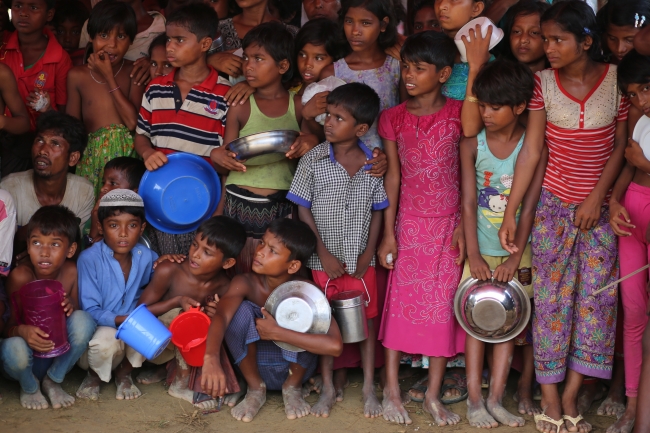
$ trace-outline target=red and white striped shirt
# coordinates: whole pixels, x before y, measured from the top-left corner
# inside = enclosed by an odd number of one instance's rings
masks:
[[[616,84],[616,65],[608,65],[596,85],[581,102],[562,88],[557,70],[549,69],[536,73],[534,94],[528,108],[532,110],[546,109],[547,118],[545,140],[549,150],[549,160],[544,180],[543,186],[564,202],[577,204],[582,203],[595,187],[613,150],[617,122],[626,120],[629,104],[621,95]]]

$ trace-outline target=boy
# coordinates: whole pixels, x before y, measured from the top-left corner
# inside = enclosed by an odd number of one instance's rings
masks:
[[[225,341],[248,386],[244,400],[230,411],[234,418],[246,422],[251,422],[266,400],[266,389],[281,390],[288,420],[308,415],[311,406],[303,399],[301,386],[317,368],[317,355],[339,356],[342,350],[341,335],[336,321],[332,319],[328,334],[304,334],[281,328],[265,309],[261,309],[269,296],[278,286],[288,281],[300,280],[297,274],[312,254],[316,245],[316,239],[310,228],[304,223],[285,218],[272,221],[255,252],[251,273],[237,275],[218,304],[209,330],[201,383],[203,391],[215,398],[226,393],[226,378],[220,362],[220,345]],[[273,341],[285,342],[303,348],[305,352],[290,352],[280,348]]]
[[[90,313],[98,326],[86,350],[79,361],[79,366],[89,372],[77,392],[77,397],[98,400],[101,381],[108,382],[114,369],[117,388],[116,399],[135,399],[142,394],[134,384],[131,375],[133,367],[140,367],[143,359],[141,355],[115,337],[116,329],[135,308],[145,286],[149,283],[153,269],[153,262],[159,257],[144,245],[138,243],[146,225],[142,198],[134,192],[126,189],[116,189],[106,194],[100,201],[98,215],[104,239],[83,252],[78,259],[80,303],[82,308]]]
[[[226,292],[230,283],[225,271],[233,267],[236,258],[245,244],[246,236],[242,226],[230,218],[222,216],[215,216],[201,224],[191,245],[186,259],[180,264],[165,260],[157,266],[152,280],[145,290],[139,302],[148,306],[149,311],[156,315],[167,327],[182,311],[186,311],[191,307],[205,306],[206,313],[211,317],[218,301]],[[166,352],[170,352],[173,357],[175,352],[176,375],[168,390],[171,396],[194,403],[194,394],[189,384],[191,370],[183,360],[181,354],[171,344]],[[153,374],[142,373],[137,379],[142,383],[153,383],[164,379],[167,375],[166,368],[156,370]],[[216,404],[215,399],[196,404],[200,409],[210,409]],[[159,365],[169,360],[168,354],[164,353],[152,363]],[[211,296],[217,301],[210,301]]]
[[[13,311],[4,335],[6,339],[0,344],[0,361],[5,372],[13,379],[19,381],[21,389],[20,396],[21,405],[28,409],[46,409],[49,405],[43,394],[47,395],[54,409],[71,406],[76,400],[61,389],[61,383],[87,347],[89,341],[95,331],[96,326],[92,318],[87,312],[79,310],[77,287],[77,267],[72,259],[77,249],[78,220],[72,212],[63,206],[54,205],[41,207],[32,217],[27,227],[29,260],[17,266],[11,273],[7,281],[8,296],[16,292],[29,282],[46,279],[58,281],[62,284],[65,296],[61,306],[67,317],[66,322],[70,349],[61,355],[51,358],[35,357],[33,351],[48,352],[54,348],[54,342],[48,339],[48,334],[38,327],[29,325],[17,325],[16,315],[20,311]]]
[[[204,157],[209,162],[212,151],[223,144],[224,126],[227,109],[225,96],[230,84],[206,63],[206,54],[217,31],[218,19],[213,9],[204,4],[192,4],[174,11],[167,19],[166,32],[168,39],[166,50],[169,62],[177,69],[165,76],[153,78],[142,99],[135,139],[135,150],[144,159],[147,169],[152,171],[167,163],[167,153],[185,152]],[[167,234],[152,228],[151,233],[158,247],[158,254],[186,254],[194,237],[194,232],[181,235]]]
[[[127,4],[115,1],[102,2],[93,9],[88,22],[88,28],[92,43],[93,51],[88,60],[88,65],[77,66],[70,71],[68,78],[69,99],[67,109],[68,114],[83,120],[89,134],[89,144],[77,167],[77,174],[89,180],[94,186],[95,195],[99,194],[101,186],[101,173],[104,166],[110,159],[120,156],[135,156],[131,131],[135,130],[137,123],[137,111],[142,98],[143,88],[132,83],[129,76],[134,64],[124,57],[136,33],[137,26],[134,12]]]
[[[65,0],[58,2],[52,24],[57,40],[63,48],[70,56],[74,66],[82,65],[86,48],[87,47],[79,48],[82,27],[89,16],[88,12],[84,4],[77,0]]]
[[[299,205],[299,217],[312,228],[317,238],[316,252],[308,262],[314,282],[325,291],[328,299],[341,292],[357,290],[367,294],[366,313],[369,335],[360,345],[364,377],[363,395],[365,416],[373,418],[381,415],[382,409],[374,391],[374,361],[376,337],[372,319],[378,315],[375,265],[375,251],[382,224],[382,211],[389,205],[382,178],[373,177],[366,172],[368,159],[372,159],[372,152],[361,140],[378,115],[380,102],[376,92],[364,83],[350,83],[333,90],[327,97],[327,115],[324,127],[326,140],[301,158],[287,199]],[[318,403],[312,409],[312,415],[327,417],[336,399],[341,398],[346,381],[345,370],[329,356],[322,356],[321,363],[323,386]],[[332,378],[332,369],[339,369],[336,390]]]
[[[495,280],[507,283],[516,277],[532,297],[531,251],[529,237],[539,196],[531,192],[525,199],[519,217],[519,228],[516,241],[518,250],[511,255],[501,247],[498,235],[509,195],[517,158],[523,144],[525,128],[519,122],[520,115],[525,111],[527,102],[533,97],[534,79],[529,67],[519,62],[497,60],[486,65],[477,76],[472,91],[478,99],[479,112],[485,127],[476,137],[463,139],[460,145],[462,188],[462,216],[467,253],[462,281],[471,276],[479,280]],[[515,347],[515,339],[493,345],[490,352],[490,386],[487,401],[483,400],[481,389],[485,343],[467,334],[465,343],[467,379],[469,395],[467,417],[471,426],[482,428],[497,428],[499,423],[513,427],[524,426],[524,419],[509,412],[501,405]],[[527,354],[523,371],[527,376],[521,383],[532,387],[534,367],[530,341],[524,350]],[[535,176],[541,186],[542,177]],[[538,175],[543,175],[543,170],[538,170]],[[523,392],[520,398],[526,397]]]
[[[12,22],[16,29],[11,35],[4,46],[0,47],[0,60],[12,70],[16,79],[21,97],[28,107],[31,125],[31,129],[35,129],[36,119],[40,114],[53,108],[63,111],[67,101],[66,76],[72,65],[69,55],[64,50],[46,24],[53,19],[55,0],[15,0],[12,4]],[[3,176],[11,173],[28,169],[30,161],[28,150],[34,135],[26,134],[25,135],[8,137],[2,141],[2,168]]]

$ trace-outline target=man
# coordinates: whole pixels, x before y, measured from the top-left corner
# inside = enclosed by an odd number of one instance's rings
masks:
[[[338,21],[338,13],[341,7],[341,0],[303,0],[303,12],[302,14],[301,25],[304,25],[307,21],[319,18],[327,18],[334,21]]]

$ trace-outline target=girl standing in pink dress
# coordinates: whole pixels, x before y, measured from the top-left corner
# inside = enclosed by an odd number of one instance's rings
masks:
[[[385,184],[390,204],[385,213],[385,235],[378,251],[379,260],[384,267],[392,269],[379,337],[385,347],[387,382],[384,390],[383,413],[386,420],[403,424],[412,423],[401,402],[398,375],[401,352],[429,355],[429,383],[423,406],[438,425],[457,424],[461,418],[444,407],[440,400],[440,391],[448,358],[464,351],[465,334],[454,317],[453,300],[461,275],[464,256],[464,243],[460,218],[459,142],[462,135],[460,115],[463,102],[445,98],[440,91],[451,73],[456,51],[453,41],[442,33],[427,32],[409,36],[402,49],[402,78],[411,99],[382,113],[378,127],[389,163]]]

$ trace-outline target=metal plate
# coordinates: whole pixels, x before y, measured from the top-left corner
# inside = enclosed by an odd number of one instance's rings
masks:
[[[331,321],[331,308],[323,292],[317,287],[305,281],[290,281],[280,285],[268,297],[264,307],[275,319],[281,327],[303,333],[318,334],[324,334],[328,332]],[[294,352],[303,352],[304,349],[282,342],[273,341],[277,345],[286,350]]]
[[[501,343],[515,338],[526,326],[530,318],[531,312],[530,300],[523,286],[515,279],[507,283],[489,280],[481,281],[470,277],[461,282],[454,299],[454,307],[457,320],[468,334],[481,341],[491,343]]]
[[[229,149],[236,154],[238,160],[247,160],[245,165],[262,165],[281,160],[300,134],[296,131],[290,130],[277,130],[258,133],[242,137],[235,140],[228,144]],[[263,158],[259,158],[263,155],[269,155]]]

